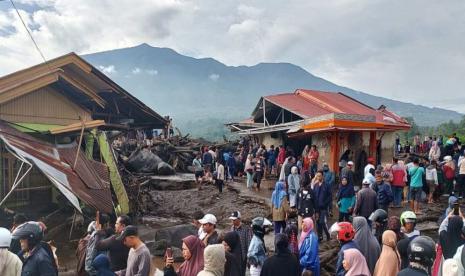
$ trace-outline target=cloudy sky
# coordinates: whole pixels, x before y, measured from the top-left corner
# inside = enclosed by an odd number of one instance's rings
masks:
[[[301,66],[310,72],[338,84],[369,93],[409,102],[452,109],[465,113],[465,1],[404,0],[311,0],[263,0],[233,1],[203,0],[199,1],[147,0],[16,0],[17,5],[45,56],[51,58],[72,51],[82,54],[137,45],[145,42],[153,46],[169,47],[183,54],[195,57],[212,57],[229,65],[252,65],[262,62],[290,62]],[[0,76],[42,61],[8,0],[0,0]]]

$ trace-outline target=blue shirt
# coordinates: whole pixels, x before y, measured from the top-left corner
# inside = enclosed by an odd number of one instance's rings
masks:
[[[423,176],[425,173],[425,171],[423,167],[420,167],[414,166],[409,169],[409,174],[411,178],[410,183],[410,187],[415,188],[419,188],[423,187]]]

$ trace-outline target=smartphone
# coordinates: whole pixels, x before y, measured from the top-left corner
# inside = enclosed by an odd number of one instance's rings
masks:
[[[173,256],[173,252],[171,247],[168,247],[166,250],[165,254],[166,258],[172,258]]]
[[[456,215],[459,215],[459,203],[457,202],[455,203],[454,204],[454,213],[452,214]]]

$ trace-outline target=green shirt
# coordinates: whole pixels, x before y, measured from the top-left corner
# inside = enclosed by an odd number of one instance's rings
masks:
[[[425,173],[425,171],[423,167],[420,167],[414,166],[409,169],[409,174],[411,178],[410,183],[410,187],[415,188],[419,188],[423,187],[423,176]]]

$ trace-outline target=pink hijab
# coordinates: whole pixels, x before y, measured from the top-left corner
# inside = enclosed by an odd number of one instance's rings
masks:
[[[353,249],[350,249],[344,250],[344,260],[349,263],[350,269],[346,272],[345,276],[371,276],[370,272],[367,265],[365,258],[360,252],[358,249],[351,248]]]
[[[188,248],[191,254],[191,258],[183,262],[180,267],[177,274],[181,276],[196,276],[199,272],[203,270],[204,266],[204,245],[200,239],[195,236],[191,235],[183,239],[183,241]]]
[[[306,237],[308,236],[313,229],[314,228],[314,224],[312,218],[308,217],[308,218],[303,219],[303,224],[307,230],[308,231],[303,231],[304,227],[302,227],[302,231],[300,237],[298,245],[299,249],[300,249],[301,246]]]

